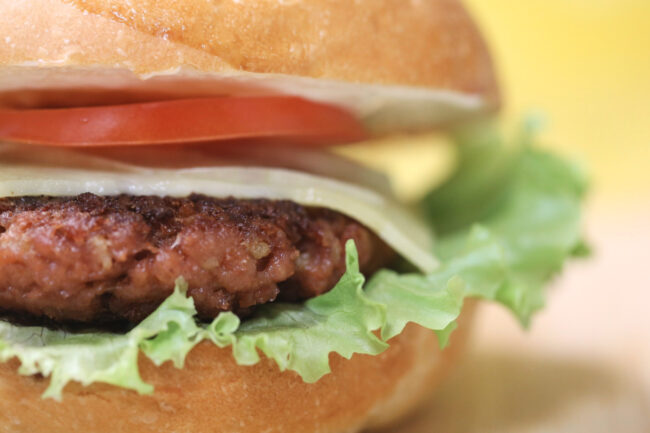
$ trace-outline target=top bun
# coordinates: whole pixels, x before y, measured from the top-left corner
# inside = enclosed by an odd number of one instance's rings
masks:
[[[0,104],[18,106],[78,105],[130,101],[162,94],[168,96],[289,94],[346,107],[359,115],[371,129],[382,132],[424,129],[491,111],[499,105],[498,89],[490,56],[477,28],[461,4],[455,0],[53,0],[0,1]]]

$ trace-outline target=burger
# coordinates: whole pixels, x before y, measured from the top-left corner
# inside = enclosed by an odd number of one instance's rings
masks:
[[[456,0],[210,0],[3,0],[0,9],[0,432],[352,432],[384,426],[404,415],[435,387],[461,348],[477,300],[501,303],[525,324],[543,304],[543,287],[581,247],[579,219],[584,180],[577,167],[534,147],[529,134],[521,134],[510,147],[488,126],[475,126],[499,107],[499,91],[487,46],[463,6]],[[455,169],[444,182],[416,204],[399,203],[384,176],[331,151],[331,146],[402,134],[401,139],[444,127],[458,144]]]

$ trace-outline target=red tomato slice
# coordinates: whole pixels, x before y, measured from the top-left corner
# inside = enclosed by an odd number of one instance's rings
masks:
[[[291,142],[327,145],[360,140],[366,136],[364,128],[353,115],[339,108],[312,102],[297,97],[213,97],[209,98],[174,100],[106,106],[47,109],[0,109],[0,139],[14,142],[58,146],[79,146],[146,145],[181,143],[190,143],[242,139],[287,139]]]

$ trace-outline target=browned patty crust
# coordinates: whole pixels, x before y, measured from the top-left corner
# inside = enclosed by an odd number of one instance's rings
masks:
[[[105,197],[84,194],[76,197],[25,197],[0,199],[0,310],[48,318],[56,321],[97,322],[124,320],[137,322],[153,311],[173,290],[175,281],[180,275],[186,279],[200,316],[208,320],[224,310],[245,314],[254,306],[280,299],[294,300],[312,297],[331,289],[345,270],[344,243],[353,238],[359,251],[361,270],[369,274],[393,256],[386,245],[359,223],[333,211],[304,207],[289,201],[218,199],[198,195],[182,198],[125,195]]]

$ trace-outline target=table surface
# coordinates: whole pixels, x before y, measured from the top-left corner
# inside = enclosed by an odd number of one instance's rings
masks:
[[[457,368],[434,396],[402,426],[392,429],[390,433],[522,432],[587,433],[611,432],[650,433],[650,252],[650,209],[610,205],[590,209],[587,216],[588,237],[594,249],[594,256],[582,262],[573,262],[551,288],[546,309],[537,316],[529,330],[525,332],[501,307],[486,304],[480,312],[466,355]]]

